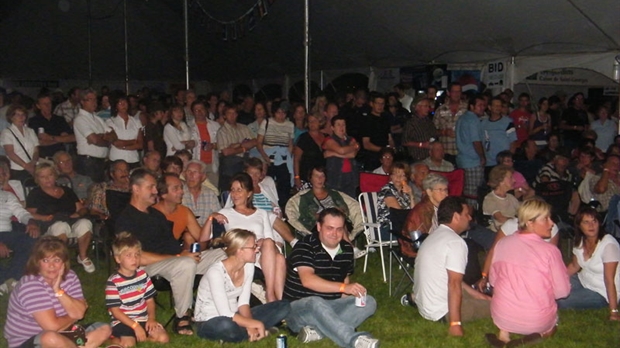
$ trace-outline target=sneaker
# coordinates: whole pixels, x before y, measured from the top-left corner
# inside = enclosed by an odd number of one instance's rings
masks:
[[[401,298],[400,302],[402,306],[407,306],[416,307],[415,298],[415,296],[413,292],[405,294],[401,297]]]
[[[360,337],[359,335],[355,341],[354,346],[356,348],[378,348],[379,346],[379,340],[366,335],[361,335]]]
[[[8,289],[8,287],[6,283],[4,283],[0,285],[0,296],[5,296],[3,295],[8,294],[10,293]]]
[[[77,257],[77,262],[83,266],[84,270],[88,273],[92,273],[95,271],[95,267],[93,263],[88,257],[82,260],[81,260],[79,254]]]
[[[362,250],[356,247],[354,247],[354,259],[358,259],[365,256],[368,252],[366,250]]]
[[[252,282],[251,287],[251,293],[260,301],[264,304],[267,303],[266,297],[266,293],[263,287],[263,286],[260,285],[254,282]]]
[[[302,327],[298,334],[297,339],[302,343],[306,343],[314,341],[320,340],[323,338],[320,333],[313,329],[313,328],[307,326],[303,326],[305,327]]]
[[[7,280],[2,284],[0,286],[0,296],[3,296],[4,294],[8,294],[7,295],[11,293],[18,283],[17,281],[12,278],[11,278]]]

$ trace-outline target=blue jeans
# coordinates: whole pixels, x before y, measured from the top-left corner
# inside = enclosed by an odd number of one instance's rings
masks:
[[[367,302],[365,307],[359,307],[355,306],[355,297],[349,296],[333,300],[326,300],[317,296],[313,296],[304,298],[291,302],[291,310],[290,314],[286,319],[289,328],[294,332],[299,332],[303,326],[307,326],[311,327],[317,331],[323,336],[329,338],[341,347],[353,347],[354,343],[358,336],[368,334],[363,332],[356,332],[355,329],[357,327],[369,317],[375,313],[377,305],[374,297],[367,295]]]
[[[0,243],[4,244],[13,251],[9,265],[5,268],[0,268],[0,284],[4,283],[7,280],[12,278],[16,280],[19,280],[23,274],[27,262],[30,255],[31,250],[37,239],[31,238],[23,229],[18,231],[0,232]]]
[[[607,307],[608,303],[605,298],[596,292],[585,288],[581,283],[576,273],[570,278],[571,290],[569,296],[563,299],[557,300],[558,307],[561,309],[593,309]]]
[[[219,316],[203,322],[197,322],[197,335],[202,338],[212,340],[221,340],[225,342],[241,342],[248,339],[247,329],[240,326],[233,321],[231,317]],[[276,301],[251,308],[252,318],[263,323],[266,329],[274,326],[280,322],[289,314],[291,307],[289,301]]]

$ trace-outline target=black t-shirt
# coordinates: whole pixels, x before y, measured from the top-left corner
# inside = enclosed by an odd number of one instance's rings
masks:
[[[373,114],[368,114],[363,120],[360,138],[368,137],[371,143],[377,146],[382,147],[386,147],[389,143],[389,136],[391,128],[390,123],[388,118],[384,113],[380,116],[376,116]]]
[[[369,114],[370,116],[371,109],[369,105],[366,104],[361,107],[349,106],[344,106],[340,113],[345,117],[347,134],[352,137],[355,138],[358,143],[362,144],[361,134],[362,122]]]
[[[161,159],[164,159],[166,156],[167,150],[165,142],[163,138],[163,131],[164,127],[161,123],[157,122],[157,123],[148,122],[145,127],[144,142],[144,149],[146,153],[148,150],[148,142],[152,141],[154,146],[154,150],[160,153]]]
[[[29,120],[28,125],[31,128],[38,134],[38,128],[43,128],[46,134],[53,136],[59,136],[63,133],[70,134],[74,134],[72,129],[63,117],[54,115],[48,120],[38,112],[34,117]],[[57,143],[52,145],[44,146],[39,145],[39,153],[40,157],[51,157],[58,151],[64,150],[65,148],[63,143]]]
[[[56,198],[47,194],[39,187],[34,188],[28,195],[26,199],[26,208],[37,208],[37,214],[46,215],[63,214],[70,215],[76,213],[76,204],[79,200],[77,196],[70,188],[59,186],[63,190],[63,194],[60,198]]]
[[[241,110],[239,111],[238,112],[238,116],[236,122],[241,124],[248,125],[253,122],[254,122],[256,118],[254,114],[251,112],[246,112],[242,110]]]
[[[307,131],[299,136],[296,144],[303,152],[300,163],[299,175],[302,180],[308,181],[308,177],[309,171],[313,168],[317,166],[325,166],[326,162],[324,157],[322,148],[318,145],[316,143]]]
[[[133,205],[129,204],[123,211],[117,219],[115,233],[128,232],[134,235],[141,242],[143,251],[161,254],[173,255],[181,253],[182,248],[178,240],[175,239],[172,231],[173,223],[167,220],[164,214],[157,210],[151,207],[147,208],[147,213],[139,211]]]
[[[287,274],[283,297],[287,300],[291,301],[311,296],[318,296],[328,300],[341,298],[342,293],[322,293],[311,290],[303,286],[296,268],[301,266],[305,266],[313,268],[316,275],[325,280],[342,283],[348,275],[353,274],[353,247],[348,243],[344,241],[340,241],[340,250],[333,260],[330,255],[323,247],[318,237],[310,234],[297,242],[291,254],[287,260]]]
[[[588,117],[586,112],[582,110],[578,110],[572,107],[565,111],[562,117],[566,124],[570,126],[579,126],[586,127],[589,123]],[[582,131],[576,130],[564,130],[564,138],[575,141],[579,141],[581,138]]]

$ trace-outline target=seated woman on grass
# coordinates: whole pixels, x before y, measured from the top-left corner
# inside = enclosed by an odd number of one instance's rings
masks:
[[[487,334],[486,339],[494,347],[504,347],[508,342],[512,346],[536,342],[555,333],[558,321],[556,299],[568,296],[570,287],[567,271],[564,265],[560,251],[556,246],[543,240],[551,237],[553,222],[550,217],[551,206],[542,200],[528,200],[518,209],[519,232],[501,239],[495,246],[488,282],[494,287],[491,303],[491,313],[494,323],[499,329],[499,337],[494,334]],[[524,336],[511,341],[510,334],[518,334]]]
[[[620,316],[618,312],[618,301],[620,297],[620,269],[618,265],[620,258],[620,246],[614,237],[606,234],[600,223],[600,219],[596,209],[589,207],[585,207],[578,212],[575,219],[576,231],[572,261],[568,266],[568,273],[570,277],[571,289],[570,295],[566,298],[558,301],[558,306],[562,309],[566,308],[581,309],[609,307],[609,320],[620,321]]]
[[[71,339],[62,334],[64,330],[71,331],[75,324],[84,317],[88,305],[84,297],[80,281],[75,272],[70,269],[69,252],[64,242],[55,236],[42,236],[35,245],[28,260],[25,273],[11,294],[7,312],[7,319],[4,328],[4,336],[7,340],[9,348],[20,347],[73,347],[82,346],[88,348],[96,348],[103,344],[112,333],[109,324],[95,323],[85,328],[85,334],[77,339]]]
[[[195,320],[197,324],[197,333],[199,337],[211,340],[221,340],[225,342],[257,341],[262,339],[268,334],[267,330],[281,322],[290,313],[290,304],[286,301],[277,301],[250,308],[249,303],[256,256],[260,249],[255,234],[249,231],[241,229],[235,229],[227,231],[223,238],[227,258],[212,265],[201,279],[197,294],[195,309]]]

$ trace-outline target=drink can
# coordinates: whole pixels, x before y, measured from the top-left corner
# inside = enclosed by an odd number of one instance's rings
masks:
[[[287,336],[283,334],[281,334],[277,337],[276,342],[276,348],[287,348]]]
[[[194,243],[192,243],[190,248],[190,252],[195,253],[200,252],[200,244],[196,242]]]
[[[43,134],[45,131],[43,127],[39,127],[38,130],[38,134]]]
[[[355,305],[358,307],[365,307],[366,305],[366,293],[362,294],[360,293],[358,297],[355,298]]]

